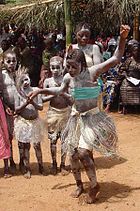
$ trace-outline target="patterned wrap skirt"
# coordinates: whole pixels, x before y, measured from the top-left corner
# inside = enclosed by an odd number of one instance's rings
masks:
[[[1,99],[0,100],[0,159],[5,159],[10,158],[10,146],[9,137],[7,124],[4,110],[3,105]]]

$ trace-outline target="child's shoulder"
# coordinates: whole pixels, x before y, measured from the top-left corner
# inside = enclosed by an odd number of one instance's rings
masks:
[[[3,75],[8,74],[7,70],[3,68],[2,71],[2,73]]]
[[[8,79],[9,78],[9,74],[7,70],[6,69],[2,69],[2,76],[4,81]]]

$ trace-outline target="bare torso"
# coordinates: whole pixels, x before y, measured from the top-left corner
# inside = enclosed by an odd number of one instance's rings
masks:
[[[69,105],[69,103],[67,97],[66,97],[62,95],[58,95],[56,96],[51,98],[50,101],[50,106],[58,109],[62,109],[68,107]],[[55,79],[52,77],[50,78],[45,80],[44,84],[44,88],[56,87],[60,87],[60,86],[62,82],[63,78],[62,76],[57,79]],[[45,100],[45,95],[44,98]]]
[[[22,109],[19,115],[25,119],[28,120],[33,120],[37,118],[38,116],[38,111],[35,107],[34,105],[30,104],[29,104],[24,108]],[[27,100],[27,98],[22,96],[22,95],[18,93],[15,97],[15,106],[20,106],[26,102]],[[34,99],[34,102],[38,103],[36,104],[41,104],[42,106],[42,102],[41,95],[37,95]],[[34,90],[36,89],[31,87],[25,91],[26,96],[27,95]]]
[[[8,106],[13,110],[14,110],[14,94],[17,92],[14,80],[12,73],[8,73],[7,70],[3,70],[2,72],[3,80],[3,93],[4,101],[7,105]]]

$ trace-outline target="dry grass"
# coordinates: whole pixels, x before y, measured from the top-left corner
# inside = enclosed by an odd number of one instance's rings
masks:
[[[71,0],[72,4],[72,21],[74,26],[81,21],[85,21],[91,24],[97,33],[101,32],[100,31],[117,33],[119,27],[121,23],[128,23],[131,27],[133,23],[133,18],[134,14],[139,13],[140,9],[140,0],[83,0]],[[64,26],[64,9],[63,0],[48,0],[44,1],[40,0],[36,0],[27,4],[25,3],[22,5],[15,6],[9,9],[9,6],[5,6],[0,16],[6,18],[10,17],[9,19],[13,21],[14,20],[18,25],[24,23],[31,25],[35,25],[42,28],[51,28]],[[7,15],[4,14],[9,14]]]

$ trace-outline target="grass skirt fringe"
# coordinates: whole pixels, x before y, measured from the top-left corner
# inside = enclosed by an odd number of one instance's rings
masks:
[[[80,136],[82,136],[82,137],[86,143],[88,145],[97,151],[101,153],[106,156],[115,156],[117,153],[117,144],[118,138],[116,133],[116,129],[113,120],[104,112],[95,112],[95,108],[91,110],[84,113],[74,112],[70,117],[68,122],[62,135],[62,149],[64,153],[67,152],[70,154],[73,154],[75,149],[77,148],[79,144]],[[89,138],[91,137],[95,137],[93,139]],[[91,135],[88,131],[90,131]],[[86,130],[89,129],[91,130]]]
[[[19,116],[15,119],[14,124],[14,131],[16,140],[23,143],[37,143],[43,141],[47,130],[46,129],[45,123],[39,118],[38,118],[34,120],[27,120],[23,118],[20,116]]]

